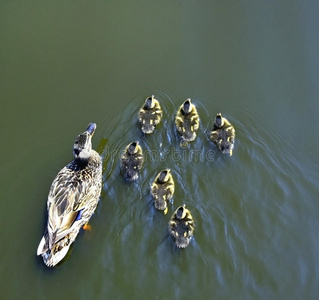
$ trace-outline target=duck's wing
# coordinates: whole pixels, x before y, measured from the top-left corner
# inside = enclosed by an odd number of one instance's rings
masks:
[[[74,176],[74,173],[65,166],[59,173],[53,182],[50,189],[48,197],[48,223],[47,227],[49,248],[51,248],[53,244],[68,234],[70,231],[74,230],[74,222],[82,219],[82,214],[86,207],[90,205],[90,202],[95,193],[94,187],[90,185],[88,180],[82,180],[79,178]]]
[[[171,176],[169,181],[164,184],[165,188],[165,196],[167,200],[170,200],[173,196],[175,190],[175,186],[172,176]]]
[[[184,131],[183,126],[184,121],[183,116],[180,111],[181,110],[179,110],[176,115],[175,118],[175,124],[177,128],[178,131],[182,133]]]
[[[158,124],[160,121],[163,115],[163,113],[160,105],[158,101],[156,101],[155,104],[155,106],[152,113],[154,116],[154,120],[155,124]]]
[[[142,151],[139,152],[134,155],[134,164],[139,171],[141,169],[144,162],[144,156],[142,152]]]
[[[235,137],[235,131],[234,127],[230,125],[230,126],[227,127],[225,131],[226,131],[227,140],[230,140],[228,141],[233,142]]]
[[[139,111],[138,115],[139,121],[140,122],[142,122],[145,114],[146,114],[147,110],[144,109],[144,105]]]
[[[189,211],[187,211],[186,216],[184,219],[185,225],[186,225],[188,230],[187,230],[189,235],[192,235],[195,228],[195,224],[194,220]]]
[[[217,141],[219,137],[219,131],[215,129],[211,131],[209,137],[212,142],[217,143]]]
[[[200,121],[198,113],[195,107],[194,106],[192,113],[190,117],[190,121],[192,128],[192,130],[196,130],[195,131],[199,129],[199,125]]]

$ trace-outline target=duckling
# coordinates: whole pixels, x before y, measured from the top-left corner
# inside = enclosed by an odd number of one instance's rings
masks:
[[[154,94],[150,97],[146,98],[145,102],[141,109],[140,110],[138,115],[139,121],[142,126],[141,128],[144,134],[152,134],[155,129],[155,128],[160,122],[163,114],[162,111],[161,107],[158,101],[154,98]]]
[[[195,140],[196,136],[196,131],[198,130],[199,126],[199,116],[196,109],[195,105],[191,103],[191,99],[188,98],[180,107],[176,115],[175,120],[175,124],[178,132],[182,135],[182,139],[187,142],[190,142]]]
[[[184,205],[177,208],[177,209],[172,216],[169,222],[169,232],[173,237],[175,241],[176,246],[179,248],[186,248],[188,245],[193,235],[194,229],[195,229],[195,225],[194,220],[189,210],[187,209],[185,203]]]
[[[90,123],[86,131],[77,136],[74,143],[73,152],[75,159],[68,164],[58,173],[53,182],[49,191],[47,203],[48,219],[46,228],[37,250],[37,255],[42,255],[44,263],[49,267],[57,265],[66,255],[71,245],[75,240],[81,228],[88,223],[97,206],[101,191],[102,183],[102,161],[100,156],[96,151],[92,149],[91,139],[96,129],[96,123]]]
[[[231,125],[227,119],[223,117],[221,113],[218,113],[215,118],[214,123],[214,127],[212,131],[210,133],[210,140],[215,143],[220,151],[225,154],[229,154],[229,156],[232,156],[233,148],[234,148],[235,136],[235,130],[233,126]]]
[[[175,188],[175,186],[173,178],[170,169],[164,169],[157,175],[154,181],[151,186],[151,194],[154,200],[155,209],[164,211],[164,214],[166,214],[168,210],[167,204],[173,196]]]
[[[128,181],[133,181],[137,180],[139,175],[139,171],[142,167],[144,160],[143,153],[142,149],[137,141],[129,144],[126,148],[123,155],[121,157],[121,172],[124,176],[124,178]]]

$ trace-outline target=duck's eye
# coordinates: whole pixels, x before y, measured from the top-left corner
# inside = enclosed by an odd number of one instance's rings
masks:
[[[74,153],[77,157],[78,156],[80,152],[79,149],[74,149]]]

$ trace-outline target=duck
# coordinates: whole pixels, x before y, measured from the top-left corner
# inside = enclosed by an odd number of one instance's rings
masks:
[[[223,154],[227,154],[230,156],[232,156],[234,146],[235,138],[235,129],[227,119],[223,117],[221,113],[218,113],[215,118],[213,130],[210,133],[209,139],[214,143],[215,143],[218,148]]]
[[[96,129],[96,123],[90,123],[85,131],[76,137],[73,147],[73,151],[74,159],[62,169],[58,173],[52,183],[49,192],[47,202],[47,207],[48,219],[44,234],[37,249],[37,255],[41,255],[46,266],[53,267],[60,263],[66,255],[70,247],[75,240],[81,228],[87,225],[97,206],[101,192],[102,184],[102,161],[100,156],[96,151],[92,149],[92,137]]]
[[[174,213],[173,214],[169,222],[169,232],[173,237],[175,241],[176,246],[179,248],[186,248],[189,244],[194,232],[195,227],[195,223],[193,218],[189,210],[187,209],[185,204],[182,206],[178,207]]]
[[[141,169],[143,165],[144,161],[143,152],[141,146],[140,146],[138,141],[136,141],[131,143],[125,148],[124,152],[121,157],[121,172],[126,180],[129,181],[133,181],[137,180],[139,176],[139,172]]]
[[[151,194],[153,198],[154,201],[154,205],[156,209],[162,211],[166,214],[168,210],[168,206],[167,205],[173,196],[175,189],[175,185],[172,174],[170,169],[164,169],[157,175],[154,181],[151,185]]]
[[[196,108],[195,105],[191,103],[191,99],[189,98],[184,101],[184,102],[180,107],[175,117],[175,124],[178,132],[181,134],[183,141],[190,142],[195,140],[196,136],[196,132],[199,128],[199,116]]]
[[[163,115],[163,113],[160,104],[158,100],[154,98],[154,95],[150,96],[150,97],[146,98],[145,102],[141,108],[140,109],[138,115],[139,122],[141,123],[141,128],[142,132],[146,134],[150,134],[154,132],[155,128],[160,122]]]

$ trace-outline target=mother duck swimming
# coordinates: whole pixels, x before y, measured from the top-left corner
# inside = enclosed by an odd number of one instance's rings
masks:
[[[89,123],[87,130],[76,137],[73,148],[73,152],[75,159],[65,166],[56,176],[50,188],[47,203],[48,219],[45,231],[37,250],[37,255],[42,255],[44,263],[49,267],[52,267],[59,263],[66,255],[72,243],[73,243],[82,227],[87,224],[95,210],[100,196],[102,184],[102,163],[100,155],[92,149],[91,139],[96,129],[96,123]]]

